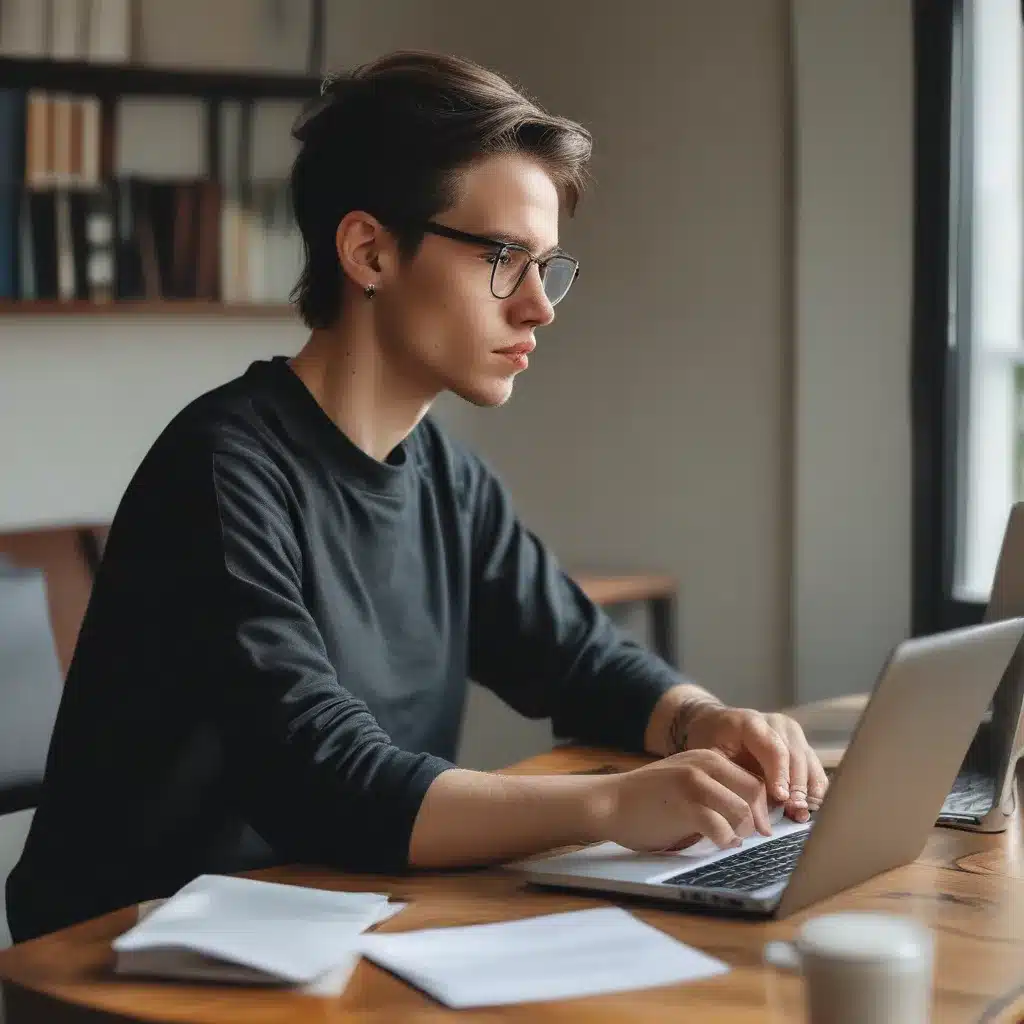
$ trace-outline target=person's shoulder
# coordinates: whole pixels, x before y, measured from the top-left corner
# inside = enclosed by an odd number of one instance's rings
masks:
[[[161,433],[154,446],[154,451],[164,450],[170,452],[182,450],[204,456],[220,453],[241,455],[268,456],[273,448],[273,432],[269,429],[266,410],[268,363],[260,361],[254,363],[242,374],[205,392],[192,400],[174,416]]]
[[[267,364],[254,363],[245,373],[200,395],[192,400],[171,419],[151,444],[134,473],[120,504],[131,508],[141,502],[149,509],[169,501],[190,500],[207,493],[218,460],[227,461],[230,469],[244,476],[269,478],[279,490],[286,476],[286,459],[261,406],[266,388],[261,379]]]
[[[251,370],[191,400],[163,428],[142,457],[119,500],[109,540],[135,538],[140,550],[144,550],[155,523],[174,523],[173,533],[201,530],[217,520],[210,511],[216,509],[222,480],[227,477],[226,487],[249,493],[264,504],[286,503],[289,491],[283,461],[261,431],[259,414],[253,408],[261,388]],[[223,458],[224,467],[219,472],[217,462]]]

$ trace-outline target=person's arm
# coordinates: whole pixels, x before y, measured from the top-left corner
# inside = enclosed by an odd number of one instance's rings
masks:
[[[544,776],[510,775],[453,769],[437,779],[427,792],[410,839],[409,863],[414,867],[433,868],[505,861],[566,845],[599,842],[609,813],[608,802],[596,776]]]
[[[466,453],[473,500],[473,596],[471,630],[471,675],[527,717],[551,717],[555,734],[591,743],[644,751],[663,757],[691,748],[716,748],[760,774],[768,783],[773,800],[785,801],[787,815],[803,821],[820,804],[828,784],[825,773],[798,724],[785,716],[729,707],[706,690],[679,674],[653,653],[628,639],[561,569],[551,552],[519,519],[501,482],[476,458]]]
[[[480,460],[465,452],[473,522],[472,598],[470,632],[470,675],[528,718],[551,717],[555,734],[588,743],[662,755],[669,753],[676,705],[715,699],[653,653],[626,636],[563,570],[550,550],[519,519],[501,482]],[[675,695],[666,703],[658,704],[671,690]]]
[[[761,780],[714,750],[695,750],[667,757],[635,770],[607,776],[506,776],[454,769],[437,778],[426,794],[411,837],[410,863],[417,867],[433,868],[506,861],[566,845],[612,841],[632,850],[647,851],[681,849],[706,835],[722,848],[736,845],[754,832],[771,835],[765,790]]]

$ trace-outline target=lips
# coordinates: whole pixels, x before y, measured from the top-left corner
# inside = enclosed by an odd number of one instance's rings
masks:
[[[503,349],[497,350],[498,354],[506,355],[512,357],[528,355],[533,352],[536,347],[536,342],[530,341],[511,346]]]

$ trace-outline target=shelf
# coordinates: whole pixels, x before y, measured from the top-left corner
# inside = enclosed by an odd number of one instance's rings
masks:
[[[308,75],[289,75],[272,72],[239,72],[196,69],[186,70],[129,64],[104,64],[89,62],[0,56],[0,88],[37,89],[104,96],[139,95],[187,96],[230,99],[307,99],[319,95],[320,83],[318,79]]]
[[[286,303],[263,304],[251,303],[225,303],[203,300],[133,300],[108,303],[94,303],[86,301],[5,301],[0,301],[0,317],[27,316],[122,316],[126,315],[161,316],[193,316],[290,319],[296,316],[295,307]]]

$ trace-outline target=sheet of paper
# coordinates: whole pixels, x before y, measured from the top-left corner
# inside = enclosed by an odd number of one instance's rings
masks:
[[[363,954],[451,1008],[492,1006],[602,994],[699,980],[727,972],[729,966],[662,933],[621,908],[609,907],[543,916],[509,922],[365,936],[359,941]]]
[[[226,876],[204,875],[192,881],[160,906],[149,911],[135,927],[113,941],[119,973],[161,973],[161,956],[165,957],[165,973],[192,969],[212,978],[224,964],[222,975],[267,976],[265,980],[305,985],[352,959],[356,936],[390,914],[387,895],[376,893],[335,892]],[[201,968],[195,956],[207,959]]]

